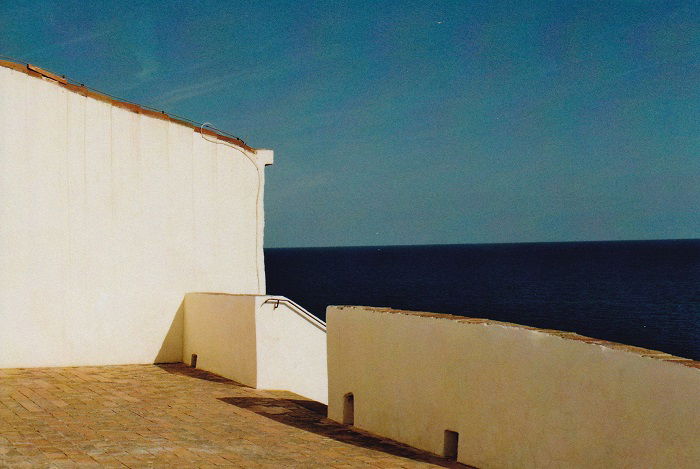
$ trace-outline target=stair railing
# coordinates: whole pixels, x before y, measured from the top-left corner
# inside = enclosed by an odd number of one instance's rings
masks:
[[[293,301],[285,297],[269,297],[261,304],[275,304],[274,308],[276,309],[281,304],[285,304],[298,315],[309,322],[316,327],[326,333],[326,323],[312,314],[304,308]]]

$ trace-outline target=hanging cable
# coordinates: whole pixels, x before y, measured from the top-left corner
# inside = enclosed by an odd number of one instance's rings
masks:
[[[260,247],[259,242],[260,234],[260,224],[261,214],[260,199],[263,182],[263,174],[261,166],[257,162],[250,154],[234,144],[220,140],[214,140],[207,138],[204,130],[205,126],[217,133],[220,131],[211,124],[206,122],[200,125],[200,134],[204,140],[217,144],[228,146],[241,153],[252,163],[256,170],[258,178],[257,178],[255,226],[256,226],[255,247],[255,267],[258,293],[262,295],[263,291],[260,280],[260,268],[259,264],[260,260]]]

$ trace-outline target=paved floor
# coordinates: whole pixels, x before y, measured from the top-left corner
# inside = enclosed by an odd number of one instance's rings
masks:
[[[327,420],[324,406],[284,393],[259,391],[199,370],[180,365],[143,365],[98,367],[18,369],[0,369],[0,467],[264,467],[455,467],[466,467],[388,440],[382,439]]]

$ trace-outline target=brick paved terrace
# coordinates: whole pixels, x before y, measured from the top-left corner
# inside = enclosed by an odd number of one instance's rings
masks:
[[[206,372],[178,364],[62,368],[0,369],[0,467],[293,467],[382,467],[386,468],[439,467],[467,467],[420,451],[325,419],[326,406],[288,393],[256,390]]]

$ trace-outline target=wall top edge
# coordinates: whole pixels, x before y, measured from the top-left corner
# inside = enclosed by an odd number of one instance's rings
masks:
[[[185,293],[185,296],[219,296],[240,297],[268,297],[269,295],[254,293],[238,293],[216,292],[194,291]]]
[[[171,116],[163,111],[158,112],[148,108],[112,97],[88,88],[87,86],[71,83],[63,76],[48,71],[32,64],[25,64],[2,60],[0,60],[0,67],[9,69],[20,72],[35,78],[50,80],[59,86],[71,92],[119,107],[130,111],[142,115],[179,124],[190,128],[195,132],[213,137],[221,141],[233,144],[251,153],[256,154],[258,150],[245,144],[242,140],[221,133],[211,129],[195,125],[188,121]]]
[[[450,314],[403,310],[386,307],[371,307],[347,305],[335,305],[327,307],[349,312],[362,311],[383,314],[390,314],[446,320],[468,325],[482,325],[508,327],[547,334],[568,340],[572,340],[592,345],[596,345],[615,350],[633,353],[643,357],[665,361],[700,370],[700,361],[676,356],[663,352],[580,335],[574,332],[569,332],[551,329],[545,329],[513,323],[499,321],[483,318],[464,317]]]

